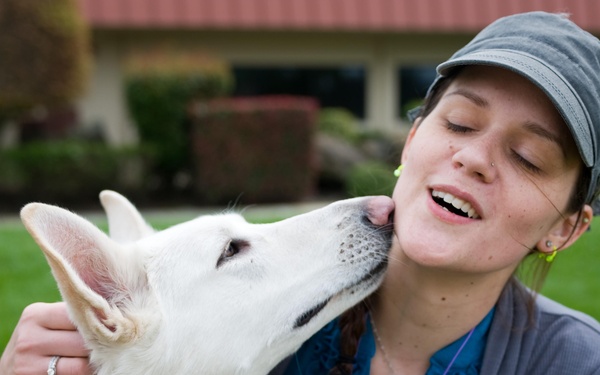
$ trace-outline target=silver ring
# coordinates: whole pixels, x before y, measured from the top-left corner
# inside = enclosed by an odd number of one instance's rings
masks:
[[[62,357],[58,356],[53,356],[50,361],[48,366],[47,373],[49,375],[57,375],[56,366],[58,362],[58,360]]]

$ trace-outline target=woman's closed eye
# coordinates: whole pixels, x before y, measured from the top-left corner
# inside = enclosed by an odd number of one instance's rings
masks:
[[[525,156],[521,153],[515,150],[514,148],[510,148],[510,153],[509,157],[513,159],[518,166],[522,168],[528,172],[536,174],[541,174],[543,170],[536,163],[531,161],[531,159]],[[457,134],[466,134],[473,133],[478,131],[478,129],[471,127],[459,124],[450,120],[446,120],[445,125],[446,129],[452,133]]]
[[[513,150],[511,150],[513,158],[519,165],[523,167],[527,170],[534,173],[539,174],[541,171],[541,169],[531,162],[525,158],[517,152]]]
[[[449,121],[447,121],[446,124],[446,128],[450,131],[454,133],[467,133],[472,131],[474,130],[470,128],[465,126],[456,124]]]

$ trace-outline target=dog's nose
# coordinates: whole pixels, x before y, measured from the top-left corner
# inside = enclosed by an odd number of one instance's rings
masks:
[[[377,196],[368,200],[366,210],[367,219],[373,224],[377,226],[382,226],[391,223],[392,219],[392,213],[395,207],[394,203],[392,199],[386,196]]]

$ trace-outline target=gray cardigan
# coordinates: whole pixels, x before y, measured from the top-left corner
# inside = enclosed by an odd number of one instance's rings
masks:
[[[592,318],[580,312],[568,308],[540,295],[536,299],[532,312],[526,307],[531,295],[519,283],[512,282],[507,285],[498,302],[495,315],[489,333],[482,366],[481,374],[539,375],[575,375],[600,374],[600,324]]]
[[[600,375],[600,323],[589,316],[561,305],[543,296],[538,296],[530,308],[531,295],[522,285],[512,280],[505,288],[498,302],[488,337],[481,370],[481,375]],[[281,375],[292,357],[288,357],[273,370],[268,375]]]

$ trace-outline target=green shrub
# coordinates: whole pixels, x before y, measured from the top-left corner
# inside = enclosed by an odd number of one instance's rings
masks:
[[[267,97],[220,99],[196,107],[192,132],[192,149],[194,164],[194,190],[201,201],[209,203],[224,203],[241,198],[245,203],[258,202],[295,201],[306,197],[314,192],[316,181],[314,146],[317,104],[314,100],[307,98],[283,97]]]
[[[346,182],[346,190],[349,195],[353,197],[372,195],[386,195],[391,196],[397,179],[393,173],[393,169],[388,164],[377,161],[369,161],[367,162],[358,164],[352,168]]]
[[[104,189],[114,189],[124,193],[143,191],[145,170],[151,162],[152,156],[149,150],[138,148],[129,148],[115,149],[100,143],[72,141],[57,141],[55,142],[31,142],[20,147],[0,151],[0,173],[3,177],[0,181],[0,203],[9,206],[35,200],[53,203],[76,203],[96,201],[98,193]]]
[[[356,117],[348,110],[344,108],[324,108],[319,112],[318,125],[319,131],[335,137],[341,138],[351,143],[355,143],[360,139],[361,134]]]
[[[153,145],[157,152],[157,174],[164,179],[170,180],[177,171],[186,166],[188,159],[188,109],[193,102],[206,100],[226,95],[232,90],[233,84],[232,74],[228,66],[222,61],[197,52],[179,52],[158,50],[149,52],[132,54],[126,64],[125,83],[128,108],[137,126],[142,142]]]
[[[76,0],[54,0],[50,1],[28,0],[2,0],[0,7],[0,54],[2,61],[0,72],[0,119],[5,118],[18,117],[25,111],[39,105],[51,107],[67,104],[82,93],[86,85],[91,59],[89,41],[89,31],[83,20]]]

